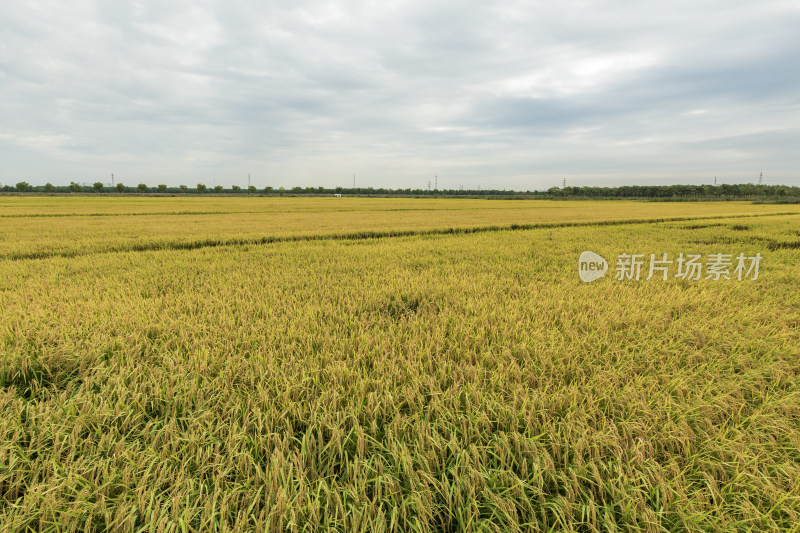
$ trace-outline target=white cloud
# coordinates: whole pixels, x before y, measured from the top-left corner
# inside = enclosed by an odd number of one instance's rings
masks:
[[[233,1],[106,3],[86,0],[66,3],[49,0],[8,5],[0,22],[0,181],[66,182],[80,175],[90,182],[113,173],[131,182],[240,184],[249,172],[260,185],[348,185],[356,172],[363,186],[422,187],[437,173],[441,185],[489,186],[526,189],[552,186],[568,175],[572,184],[614,184],[634,181],[707,182],[715,175],[746,181],[762,170],[776,182],[797,183],[796,124],[800,123],[800,74],[796,66],[800,45],[796,30],[800,15],[795,2],[675,1],[670,3],[610,1],[565,4],[508,0],[493,3],[428,1],[346,2],[310,0],[267,4]]]

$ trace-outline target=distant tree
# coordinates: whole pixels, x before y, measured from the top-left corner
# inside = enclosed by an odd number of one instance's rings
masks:
[[[239,192],[241,191],[241,187],[237,185],[233,185],[232,188],[233,192]]]
[[[158,191],[162,193],[167,191],[167,185],[165,184],[159,184],[157,187]]]
[[[207,190],[207,186],[201,183],[198,183],[196,189],[198,192],[202,193],[206,191]]]
[[[25,192],[29,190],[30,189],[30,185],[26,182],[23,181],[16,184],[16,189],[21,192]]]
[[[53,184],[49,182],[44,185],[44,190],[47,192],[53,192],[55,189],[56,188],[52,185]]]
[[[124,192],[126,188],[123,183],[117,183],[116,186],[116,190],[121,193]]]
[[[188,189],[189,188],[185,185],[180,185],[179,188],[182,192],[186,192]]]
[[[269,186],[267,186],[263,189],[264,191],[264,192],[268,193],[273,191],[273,187]]]
[[[343,190],[343,187],[340,186],[335,188],[335,192],[338,194],[341,194]]]
[[[71,181],[69,186],[68,188],[70,192],[80,192],[81,190],[81,186],[77,183],[73,181]]]
[[[255,193],[257,190],[255,186],[250,185],[249,187],[248,185],[248,192],[253,193]]]
[[[224,188],[222,185],[217,185],[215,186],[214,187],[214,191],[219,193],[223,192]]]
[[[137,188],[139,192],[146,192],[147,190],[147,185],[142,183],[141,183],[137,185]]]
[[[95,192],[101,192],[104,188],[104,186],[102,182],[96,182],[93,184],[93,188]]]

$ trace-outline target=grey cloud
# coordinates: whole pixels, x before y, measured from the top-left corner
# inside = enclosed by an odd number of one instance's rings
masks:
[[[587,184],[611,184],[637,180],[698,182],[716,174],[745,175],[769,157],[773,179],[795,184],[799,159],[791,145],[797,138],[800,39],[796,35],[800,12],[791,2],[606,2],[572,5],[505,0],[501,2],[323,2],[316,0],[268,4],[234,1],[105,3],[88,1],[69,3],[14,4],[0,22],[0,151],[4,162],[0,183],[23,175],[31,181],[68,182],[79,171],[89,181],[112,171],[136,173],[145,182],[190,183],[213,176],[221,183],[236,183],[250,170],[272,185],[345,185],[354,172],[369,176],[370,186],[422,186],[433,173],[467,186],[550,187],[564,174]]]

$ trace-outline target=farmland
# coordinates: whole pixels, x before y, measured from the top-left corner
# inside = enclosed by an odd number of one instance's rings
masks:
[[[736,202],[680,203],[321,198],[0,198],[0,525],[8,531],[95,531],[679,531],[798,530],[800,510],[800,206]],[[611,261],[619,254],[762,254],[758,280],[663,279],[579,281],[576,259],[588,249]]]

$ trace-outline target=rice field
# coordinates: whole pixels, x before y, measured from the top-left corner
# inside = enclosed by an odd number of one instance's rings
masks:
[[[325,198],[0,198],[0,531],[437,531],[800,531],[800,206],[739,203],[677,203]],[[762,255],[758,279],[669,279],[614,279],[619,254],[683,254]],[[608,275],[590,284],[580,281],[577,257],[589,249],[609,261]]]

